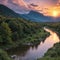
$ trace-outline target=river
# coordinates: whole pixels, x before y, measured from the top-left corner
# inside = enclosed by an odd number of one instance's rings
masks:
[[[49,48],[53,47],[54,44],[58,42],[59,42],[59,38],[57,34],[49,29],[44,27],[44,30],[50,33],[50,36],[48,38],[47,36],[45,40],[43,44],[43,42],[39,42],[41,43],[37,46],[21,46],[14,49],[10,49],[8,52],[11,56],[12,57],[16,56],[15,57],[14,60],[38,60],[36,59],[44,56],[44,52],[45,54]]]

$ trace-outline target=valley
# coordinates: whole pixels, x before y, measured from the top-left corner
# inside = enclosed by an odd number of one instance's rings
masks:
[[[34,11],[32,11],[28,14],[24,15],[26,14],[19,14],[15,12],[9,8],[5,6],[0,4],[0,60],[14,60],[10,57],[12,56],[16,56],[17,55],[18,58],[16,58],[16,60],[19,59],[24,60],[38,60],[36,59],[41,60],[49,60],[47,59],[54,60],[56,57],[56,60],[59,60],[60,58],[59,59],[60,55],[60,47],[59,49],[60,43],[57,43],[59,39],[60,41],[60,19],[59,17],[55,19],[51,19],[53,18],[50,16],[44,16],[44,15]],[[14,55],[15,53],[16,55]],[[32,56],[33,54],[33,58]]]

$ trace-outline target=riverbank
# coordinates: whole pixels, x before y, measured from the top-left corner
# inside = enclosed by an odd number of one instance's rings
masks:
[[[1,31],[0,36],[0,49],[8,50],[9,49],[17,47],[21,45],[36,45],[40,43],[42,40],[44,43],[45,38],[50,35],[48,34],[50,33],[45,32],[43,28],[44,26],[48,26],[49,28],[50,24],[46,23],[48,24],[44,23],[46,24],[42,23],[43,24],[39,23],[33,22],[26,20],[25,20],[21,18],[7,18],[3,16],[1,16],[0,19],[0,33]],[[54,25],[53,27],[55,28]],[[52,24],[51,25],[52,27]],[[58,26],[58,25],[57,24],[57,26]]]
[[[22,18],[8,18],[7,16],[7,18],[3,16],[0,16],[0,49],[6,50],[17,47],[21,45],[36,45],[40,43],[40,41],[44,41],[45,38],[47,38],[45,37],[49,35],[49,33],[45,32],[43,28],[42,29],[43,26],[38,23],[29,21]],[[3,54],[2,53],[2,55],[3,55]]]
[[[39,24],[41,23],[33,22],[29,21],[22,18],[7,18],[3,16],[0,16],[0,33],[1,31],[0,36],[0,48],[5,49],[7,49],[19,46],[20,44],[25,45],[35,45],[39,43],[39,42],[44,40],[47,35],[48,37],[49,33],[45,32],[43,28],[42,29],[43,26]]]
[[[50,36],[49,37],[46,37],[46,39],[45,39],[44,43],[42,42],[36,46],[28,46],[29,48],[27,48],[27,46],[24,45],[23,47],[20,45],[20,47],[14,48],[8,50],[8,53],[10,56],[13,56],[16,55],[17,57],[15,58],[17,60],[17,59],[20,59],[20,60],[36,60],[37,58],[44,56],[44,55],[47,52],[48,49],[54,46],[53,46],[55,43],[59,42],[59,38],[58,35],[53,31],[45,27],[44,30],[46,30],[47,32],[50,32]],[[22,54],[23,56],[21,56]],[[22,48],[25,47],[25,48]],[[24,49],[26,49],[24,50]],[[26,53],[24,54],[24,53]],[[19,56],[19,57],[18,56]],[[18,58],[17,57],[18,57]],[[23,58],[22,58],[23,57]]]
[[[42,58],[36,60],[60,60],[60,41],[59,43],[55,43],[54,46],[47,51]],[[60,24],[56,23],[56,25],[54,24],[53,23],[50,27],[52,28],[52,31],[55,31],[59,38],[60,36],[59,33],[60,35],[59,31],[60,33],[59,28],[60,27],[54,27],[54,25],[57,26]],[[55,36],[54,38],[57,40]],[[56,29],[57,28],[59,29]],[[48,31],[48,30],[47,29],[47,31]],[[60,40],[60,39],[59,39],[59,40]]]
[[[13,45],[1,46],[0,47],[2,49],[7,50],[13,48],[15,48],[21,45],[25,45],[32,46],[38,45],[41,41],[44,42],[45,38],[49,36],[50,34],[46,32],[42,29],[40,29],[40,30],[35,33],[36,34],[29,35],[25,38],[21,40],[19,40],[13,43]]]
[[[60,42],[55,44],[54,45],[54,46],[47,51],[44,56],[45,57],[43,57],[37,60],[60,60]]]

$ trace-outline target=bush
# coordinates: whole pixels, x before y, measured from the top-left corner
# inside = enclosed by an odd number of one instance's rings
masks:
[[[0,49],[0,60],[12,60],[4,50]]]

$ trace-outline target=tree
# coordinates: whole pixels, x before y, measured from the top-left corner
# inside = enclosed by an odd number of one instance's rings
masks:
[[[0,42],[3,42],[3,44],[12,44],[12,37],[11,39],[12,34],[11,29],[9,27],[7,23],[3,22],[2,24],[1,22],[0,31],[0,40],[1,38]]]

